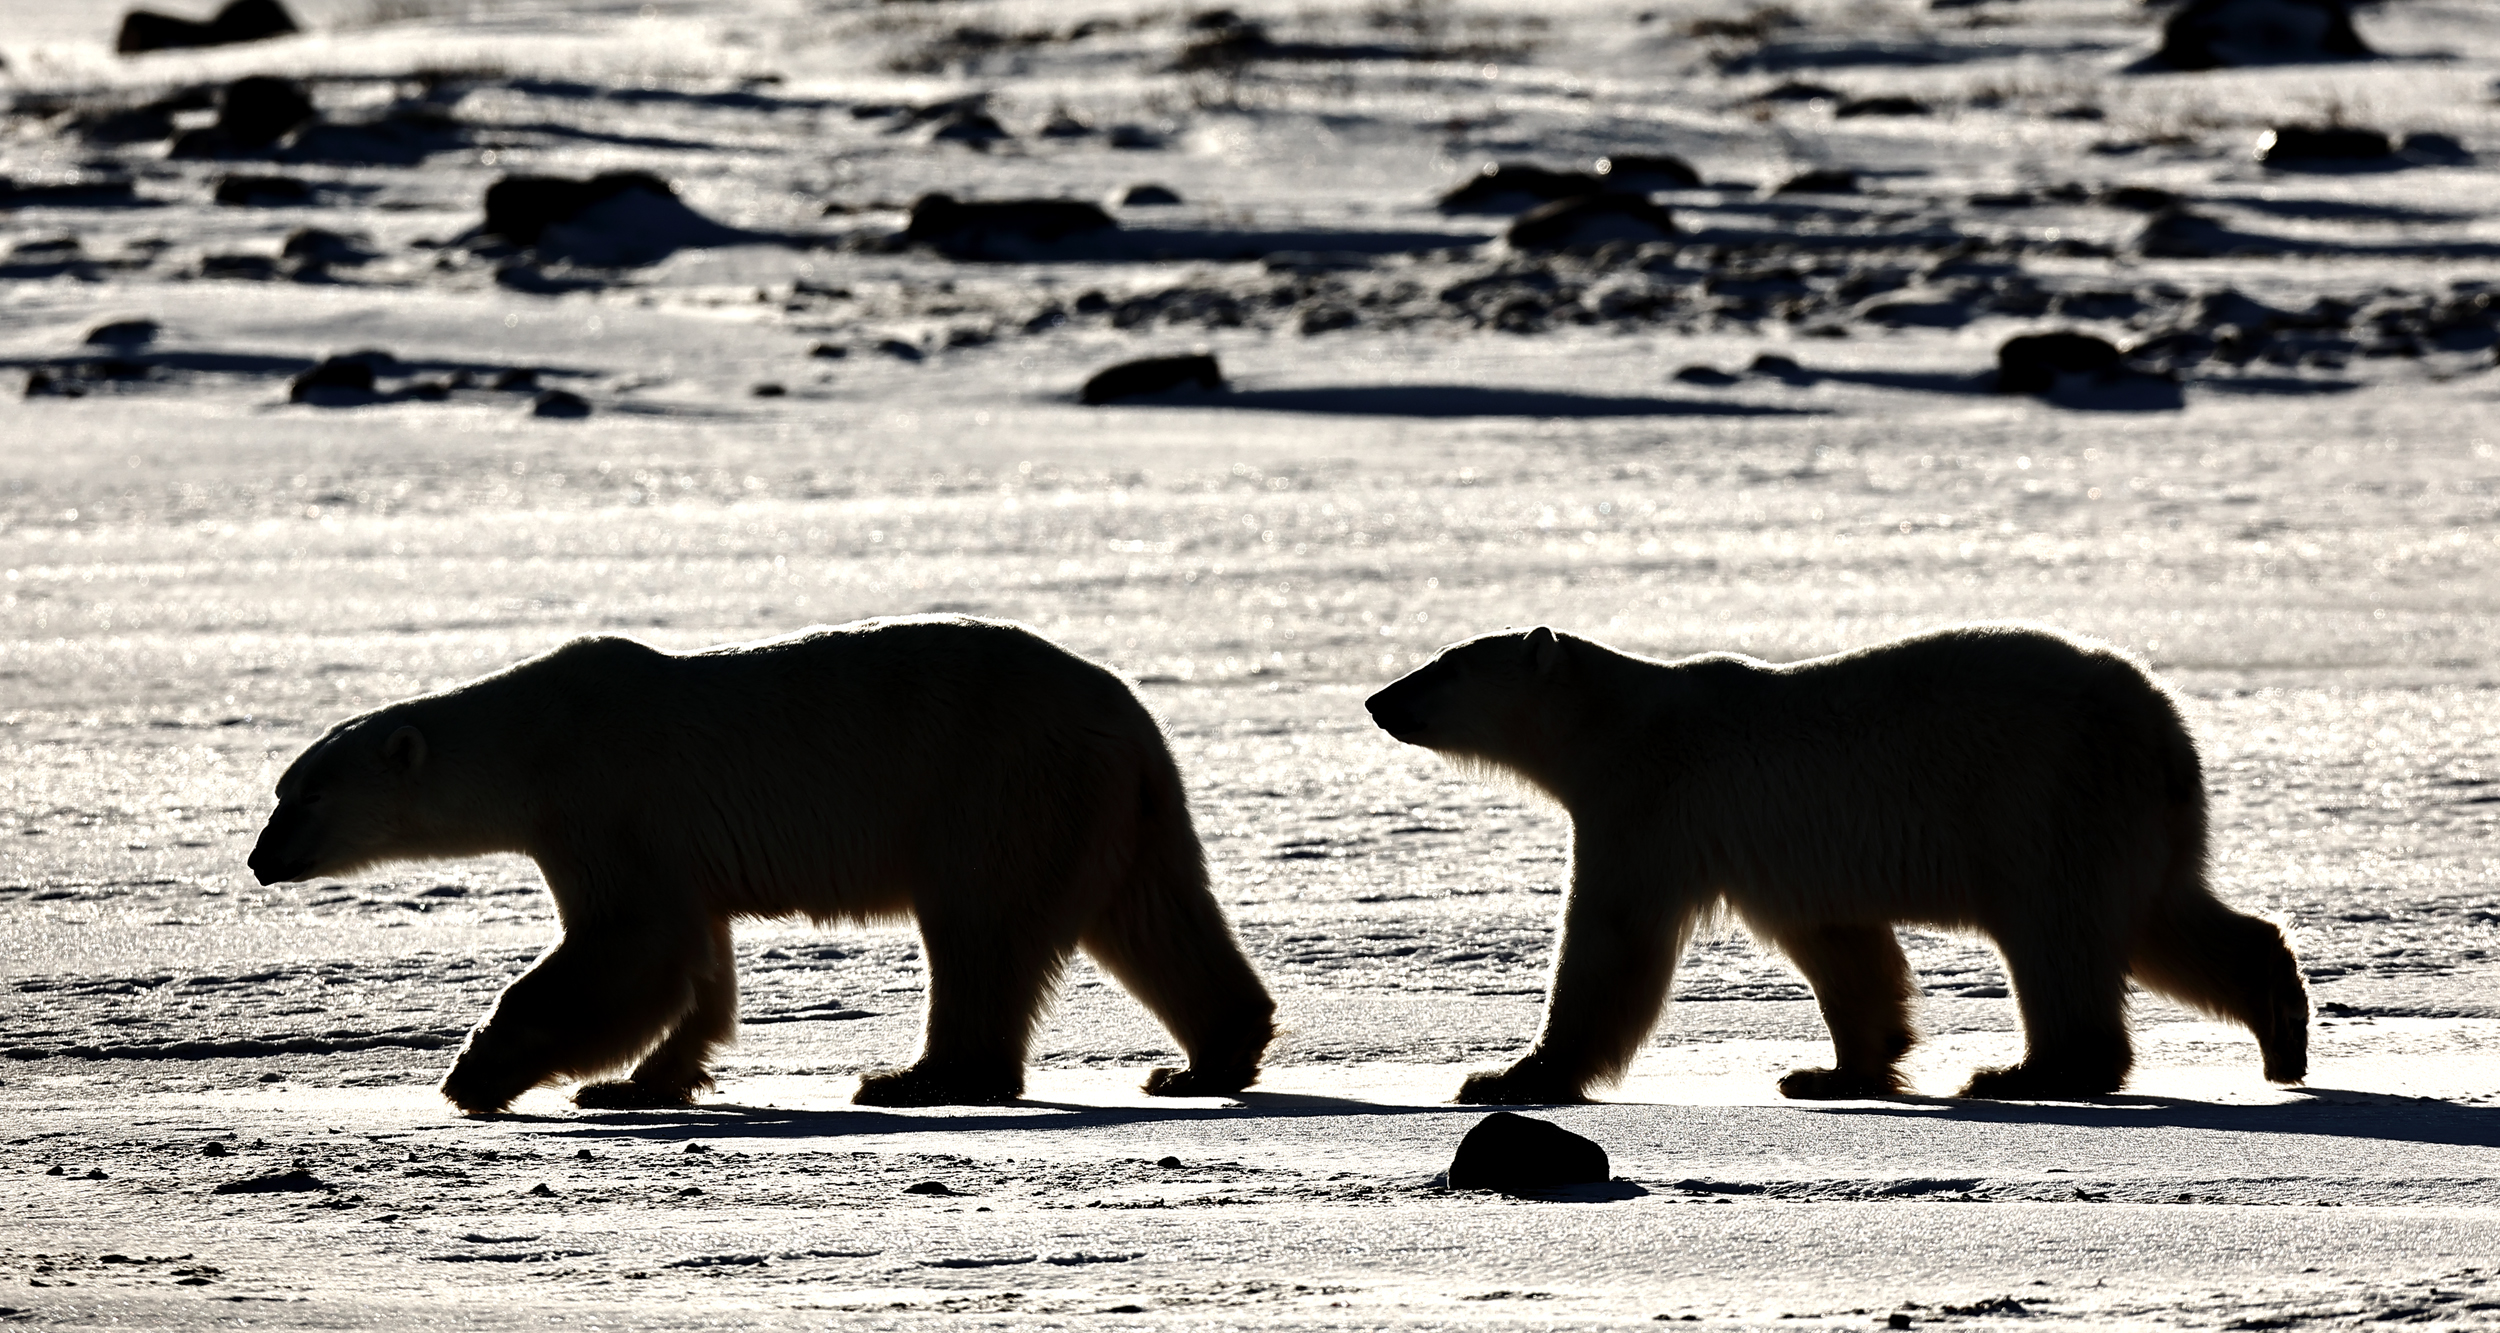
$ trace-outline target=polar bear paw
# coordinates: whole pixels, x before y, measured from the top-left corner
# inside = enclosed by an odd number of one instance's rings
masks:
[[[670,1086],[626,1080],[582,1084],[574,1093],[573,1103],[583,1109],[622,1110],[682,1108],[695,1104],[695,1088]]]
[[[1873,1074],[1826,1068],[1804,1068],[1792,1071],[1781,1079],[1778,1086],[1784,1097],[1805,1100],[1830,1100],[1892,1097],[1904,1091],[1898,1074],[1888,1072]]]
[[[1192,1066],[1188,1068],[1156,1067],[1141,1088],[1147,1095],[1174,1097],[1228,1096],[1245,1088],[1257,1078],[1257,1070],[1217,1072]]]
[[[2097,1098],[2117,1092],[2123,1081],[2123,1070],[2116,1076],[2099,1076],[2069,1068],[2043,1067],[2033,1062],[1981,1070],[1974,1073],[1959,1094],[1967,1098],[2002,1100],[2068,1100]]]
[[[997,1105],[1013,1103],[1022,1096],[1020,1078],[978,1077],[923,1064],[903,1068],[873,1071],[863,1076],[853,1103],[861,1105],[900,1107],[955,1105]]]
[[[1587,1100],[1576,1084],[1564,1082],[1542,1071],[1515,1067],[1504,1071],[1481,1071],[1468,1075],[1454,1100],[1461,1104],[1517,1105],[1579,1104]]]

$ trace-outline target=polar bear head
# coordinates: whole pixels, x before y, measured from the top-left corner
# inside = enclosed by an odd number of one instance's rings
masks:
[[[406,710],[393,708],[341,722],[307,748],[283,774],[276,787],[278,802],[248,861],[262,885],[344,875],[376,863],[418,854],[430,747],[425,732]]]
[[[1371,696],[1365,705],[1378,726],[1400,741],[1424,747],[1453,760],[1507,769],[1541,785],[1541,772],[1568,728],[1573,693],[1564,685],[1579,641],[1542,627],[1477,637],[1443,648],[1432,660]]]

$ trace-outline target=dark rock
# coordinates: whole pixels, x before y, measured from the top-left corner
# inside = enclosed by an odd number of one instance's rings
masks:
[[[331,1191],[334,1187],[314,1176],[309,1169],[298,1168],[287,1172],[221,1183],[213,1187],[212,1193],[219,1195],[296,1192]]]
[[[1601,1145],[1550,1122],[1506,1112],[1495,1112],[1474,1126],[1461,1141],[1447,1174],[1447,1187],[1453,1190],[1490,1190],[1508,1193],[1536,1192],[1606,1182],[1612,1177],[1607,1156]]]
[[[31,206],[109,206],[130,204],[134,198],[133,182],[123,177],[90,178],[40,185],[21,184],[0,175],[0,210]]]
[[[925,359],[925,353],[918,345],[895,338],[879,340],[874,349],[881,354],[909,362],[917,362]]]
[[[2037,202],[2037,197],[2026,191],[1981,192],[1968,196],[1966,202],[1971,208],[2006,209],[2030,207]]]
[[[1774,87],[1757,96],[1754,100],[1762,102],[1809,102],[1821,100],[1844,101],[1845,95],[1838,90],[1823,85],[1797,81],[1790,81]]]
[[[2457,165],[2473,161],[2475,156],[2452,135],[2433,132],[2417,132],[2406,135],[2400,147],[2401,154],[2411,160],[2430,164]]]
[[[2225,255],[2247,247],[2245,236],[2232,230],[2217,220],[2184,208],[2175,208],[2152,215],[2134,239],[2133,246],[2142,256],[2160,258],[2205,258]]]
[[[312,265],[357,267],[379,256],[360,240],[324,229],[307,227],[298,229],[288,235],[281,249],[281,257]]]
[[[531,414],[536,417],[564,419],[578,419],[588,417],[592,410],[590,404],[578,395],[562,389],[550,389],[536,394],[531,407]]]
[[[116,41],[116,52],[126,55],[159,50],[186,49],[242,43],[290,34],[300,30],[278,0],[235,0],[205,23],[138,10],[126,13]]]
[[[204,256],[200,264],[200,273],[202,277],[253,280],[269,279],[278,276],[278,263],[272,256],[251,254],[221,254]]]
[[[1624,154],[1599,158],[1594,167],[1594,174],[1607,189],[1637,192],[1664,189],[1687,189],[1701,187],[1702,181],[1697,171],[1683,159],[1667,155],[1646,155]]]
[[[787,396],[788,389],[778,382],[759,382],[751,387],[750,392],[751,396],[762,398],[774,398]]]
[[[1930,108],[1923,102],[1907,96],[1878,96],[1845,101],[1835,108],[1834,115],[1838,118],[1852,118],[1866,116],[1923,116],[1931,114]]]
[[[1436,207],[1444,213],[1518,213],[1539,204],[1601,193],[1609,184],[1594,174],[1572,171],[1556,171],[1526,163],[1487,163],[1476,176],[1442,195]]]
[[[915,1195],[940,1196],[953,1196],[959,1193],[941,1181],[930,1180],[915,1183],[905,1187],[903,1193]]]
[[[1355,311],[1341,304],[1324,303],[1306,310],[1300,318],[1298,328],[1303,335],[1310,336],[1352,327],[1359,323],[1359,317]]]
[[[929,134],[932,142],[955,142],[978,148],[986,148],[992,144],[1012,137],[996,119],[985,111],[973,108],[961,108],[938,121]]]
[[[1080,235],[1117,229],[1118,223],[1095,204],[1070,200],[1026,199],[966,203],[944,193],[931,193],[915,201],[904,236],[910,242],[928,245],[952,256],[963,258],[1012,257]]]
[[[411,166],[421,164],[432,154],[464,148],[470,143],[465,126],[448,114],[427,106],[397,106],[374,120],[343,124],[316,120],[295,131],[275,154],[282,161],[347,165],[384,165]]]
[[[291,380],[289,401],[331,405],[369,401],[374,394],[376,379],[374,366],[368,358],[356,355],[330,357]]]
[[[529,368],[511,368],[498,372],[489,385],[492,389],[500,391],[535,392],[539,389],[537,372]]]
[[[1108,146],[1115,149],[1128,150],[1147,150],[1158,149],[1164,146],[1164,138],[1154,131],[1134,124],[1120,124],[1112,127],[1107,136]]]
[[[1615,241],[1635,245],[1671,238],[1677,230],[1669,212],[1637,194],[1607,193],[1554,201],[1531,210],[1516,220],[1505,234],[1508,244],[1517,250],[1588,252]]]
[[[571,221],[592,206],[629,192],[639,192],[674,200],[675,190],[665,181],[645,171],[606,172],[585,180],[548,176],[509,175],[487,188],[483,203],[485,217],[482,230],[520,245],[535,245],[549,226]]]
[[[2391,157],[2396,149],[2386,134],[2372,129],[2340,126],[2314,127],[2293,125],[2273,127],[2260,135],[2254,148],[2257,161],[2273,167],[2309,164],[2343,164],[2381,162]]]
[[[2175,70],[2198,71],[2227,67],[2367,58],[2375,54],[2354,30],[2347,0],[2191,0],[2165,20],[2161,45],[2152,60]]]
[[[311,202],[313,189],[306,181],[294,177],[275,175],[229,175],[219,179],[214,194],[215,201],[221,205],[259,207],[299,206]]]
[[[254,151],[266,148],[295,128],[315,118],[315,109],[303,90],[292,81],[268,76],[251,76],[235,80],[222,90],[216,127],[237,150]]]
[[[1690,365],[1681,368],[1674,373],[1673,377],[1677,382],[1713,387],[1723,387],[1740,382],[1740,377],[1707,365]]]
[[[1771,353],[1757,354],[1748,367],[1748,373],[1780,379],[1794,383],[1800,383],[1808,380],[1812,377],[1798,362],[1788,356]]]
[[[1078,119],[1063,107],[1054,111],[1051,117],[1036,132],[1039,137],[1059,139],[1084,137],[1093,133],[1093,127]]]
[[[106,322],[94,327],[86,335],[83,341],[87,344],[120,347],[134,347],[152,342],[163,329],[158,321],[145,318]]]
[[[202,1145],[201,1155],[209,1157],[225,1157],[231,1155],[224,1143],[214,1140],[209,1140]]]
[[[29,373],[23,387],[23,398],[52,397],[66,397],[73,398],[85,396],[85,390],[77,385],[63,382],[47,371],[37,370]],[[57,1167],[52,1174],[59,1174]]]
[[[808,354],[812,357],[822,359],[844,359],[850,354],[846,345],[826,342],[817,342],[810,346]]]
[[[2117,348],[2102,338],[2073,331],[2017,336],[1999,347],[1997,392],[2007,394],[2043,394],[2055,389],[2059,376],[2072,375],[2111,376],[2119,370],[2123,361]]]
[[[1859,192],[1858,175],[1853,171],[1838,169],[1815,169],[1790,177],[1771,192],[1776,195],[1801,194],[1845,194]]]
[[[1148,358],[1114,365],[1092,376],[1080,390],[1079,402],[1092,406],[1127,398],[1157,394],[1188,386],[1212,393],[1227,386],[1215,357],[1209,354]]]
[[[1158,184],[1142,183],[1128,187],[1121,197],[1120,202],[1121,207],[1151,207],[1180,205],[1183,201],[1182,197],[1170,188]]]
[[[2175,194],[2158,188],[2142,186],[2120,186],[2106,189],[2094,196],[2095,202],[2111,208],[2144,213],[2156,213],[2179,206],[2180,201]]]

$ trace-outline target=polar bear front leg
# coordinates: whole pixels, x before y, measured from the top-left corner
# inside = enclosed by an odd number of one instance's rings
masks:
[[[524,1092],[560,1076],[587,1076],[613,1069],[648,1050],[695,1005],[693,983],[703,936],[699,930],[671,930],[646,925],[573,930],[503,993],[490,1020],[472,1033],[440,1089],[446,1098],[470,1114],[498,1113]]]
[[[709,950],[693,980],[695,1003],[660,1045],[642,1060],[628,1079],[584,1084],[574,1094],[575,1105],[589,1109],[647,1109],[693,1105],[695,1094],[716,1086],[707,1066],[714,1050],[736,1039],[738,986],[731,928],[726,919],[714,919],[709,928]]]
[[[1680,952],[1700,905],[1676,900],[1660,901],[1655,886],[1636,874],[1597,873],[1584,845],[1566,912],[1544,1028],[1533,1050],[1506,1070],[1472,1073],[1463,1083],[1455,1100],[1470,1104],[1546,1104],[1584,1101],[1588,1085],[1619,1079],[1662,1012]]]

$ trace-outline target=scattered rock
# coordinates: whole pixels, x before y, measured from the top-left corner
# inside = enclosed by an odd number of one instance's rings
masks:
[[[1176,1156],[1165,1156],[1157,1161],[1156,1165],[1160,1168],[1166,1170],[1183,1168],[1184,1164],[1181,1159]]]
[[[230,1151],[222,1142],[211,1140],[203,1144],[201,1151],[201,1156],[216,1158],[222,1158],[230,1155]]]
[[[290,382],[289,402],[311,402],[317,405],[345,405],[370,401],[375,393],[376,378],[373,363],[360,355],[328,357]],[[273,1072],[260,1076],[261,1083],[283,1081],[284,1075]]]
[[[1572,171],[1555,171],[1529,163],[1486,163],[1476,176],[1445,193],[1436,205],[1443,213],[1518,213],[1544,203],[1601,193],[1609,184],[1594,174]]]
[[[2060,376],[2085,375],[2101,378],[2116,374],[2123,364],[2119,350],[2105,339],[2077,332],[2065,331],[2018,336],[2001,345],[1998,356],[1997,392],[2005,394],[2044,394],[2054,389]]]
[[[887,338],[879,341],[875,346],[875,350],[881,354],[909,362],[917,362],[924,359],[925,353],[918,345],[897,338]]]
[[[1672,238],[1676,230],[1671,214],[1639,194],[1605,193],[1556,201],[1536,207],[1518,218],[1506,232],[1506,240],[1512,248],[1525,251],[1591,251],[1609,243],[1620,242],[1635,245]]]
[[[2408,159],[2426,164],[2457,165],[2472,162],[2475,156],[2452,135],[2434,132],[2417,132],[2406,135],[2400,147],[2401,154]]]
[[[120,347],[134,347],[152,342],[163,329],[157,320],[146,318],[109,321],[90,329],[83,340],[86,344]]]
[[[846,345],[820,341],[810,346],[808,356],[820,359],[844,359],[850,354]]]
[[[126,205],[134,201],[133,183],[125,177],[91,177],[41,184],[22,184],[0,175],[0,210],[31,206],[80,207]]]
[[[1801,383],[1810,379],[1811,375],[1792,357],[1768,352],[1757,355],[1748,366],[1746,373],[1780,379],[1793,383]]]
[[[1227,385],[1214,355],[1194,355],[1147,358],[1114,365],[1092,376],[1081,389],[1078,401],[1091,406],[1123,399],[1165,393],[1188,385],[1205,392],[1221,391]]]
[[[1756,96],[1753,101],[1774,103],[1803,103],[1827,100],[1837,102],[1845,99],[1845,94],[1828,86],[1799,81],[1789,81],[1776,86]]]
[[[1121,207],[1155,207],[1180,205],[1184,200],[1177,192],[1160,184],[1142,183],[1127,187],[1119,201]]]
[[[1835,118],[1851,118],[1869,116],[1897,117],[1930,115],[1932,111],[1926,104],[1912,97],[1895,95],[1852,99],[1843,102],[1834,109]]]
[[[217,1195],[329,1191],[334,1187],[316,1177],[309,1169],[299,1168],[287,1172],[220,1183],[211,1192]]]
[[[2179,197],[2169,191],[2147,186],[2119,186],[2102,190],[2093,197],[2095,202],[2111,208],[2151,214],[2180,206]]]
[[[309,266],[359,266],[379,257],[359,238],[354,238],[322,228],[306,227],[291,232],[282,244],[281,257]]]
[[[1148,128],[1132,124],[1120,124],[1112,127],[1107,134],[1108,147],[1123,150],[1147,150],[1158,149],[1164,146],[1164,139],[1162,135]]]
[[[291,81],[269,76],[250,76],[230,82],[220,94],[217,128],[236,149],[251,151],[266,148],[292,130],[316,118],[315,108],[300,86]]]
[[[929,135],[931,142],[955,142],[984,150],[995,143],[1012,137],[996,119],[984,110],[967,107],[955,110],[936,122]]]
[[[578,395],[562,389],[549,389],[537,394],[532,403],[531,414],[535,417],[562,419],[580,419],[591,415],[591,405]]]
[[[294,177],[277,175],[229,175],[220,178],[214,193],[215,203],[228,206],[267,207],[299,206],[311,202],[313,189],[306,181]]]
[[[300,30],[278,0],[235,0],[205,23],[139,10],[125,14],[116,42],[116,52],[127,55],[160,50],[187,49],[244,43],[295,33]]]
[[[1508,1193],[1536,1192],[1586,1184],[1605,1184],[1611,1177],[1607,1155],[1601,1145],[1550,1122],[1507,1112],[1494,1112],[1474,1126],[1462,1140],[1447,1173],[1447,1187],[1452,1190],[1490,1190]]]
[[[1860,187],[1857,175],[1854,171],[1839,169],[1814,169],[1790,177],[1772,190],[1773,195],[1808,194],[1844,194],[1857,193]]]
[[[1713,387],[1725,387],[1739,382],[1739,377],[1707,365],[1690,365],[1681,368],[1674,373],[1673,377],[1677,382]]]
[[[903,1193],[914,1195],[939,1196],[955,1196],[959,1193],[940,1181],[930,1180],[915,1183],[904,1188]]]
[[[552,1198],[556,1197],[556,1193],[548,1183],[540,1182],[527,1192],[534,1197]]]
[[[527,368],[509,368],[498,373],[490,383],[491,388],[499,391],[536,392],[539,387],[536,370]]]
[[[1598,158],[1593,168],[1594,176],[1608,189],[1645,193],[1652,190],[1699,188],[1702,183],[1700,175],[1689,163],[1675,156],[1624,154]]]
[[[924,244],[957,258],[1015,258],[1077,236],[1117,229],[1118,223],[1095,204],[1072,200],[1026,199],[966,203],[944,193],[931,193],[915,201],[904,236],[910,242]]]
[[[2355,32],[2347,0],[2190,0],[2164,22],[2162,43],[2152,60],[2175,70],[2200,71],[2227,67],[2367,58],[2376,54]]]
[[[674,189],[665,181],[644,171],[603,173],[586,180],[547,176],[508,175],[490,186],[485,194],[483,231],[520,245],[535,245],[548,227],[573,220],[593,205],[633,190],[674,199]]]
[[[2344,165],[2382,162],[2394,156],[2395,146],[2384,132],[2364,128],[2343,126],[2317,127],[2290,125],[2267,129],[2256,141],[2254,156],[2261,164],[2277,167],[2308,165]]]
[[[750,390],[751,396],[761,398],[776,398],[786,396],[788,391],[784,384],[769,381],[754,384]]]

